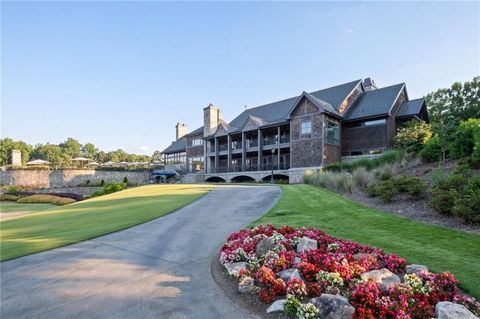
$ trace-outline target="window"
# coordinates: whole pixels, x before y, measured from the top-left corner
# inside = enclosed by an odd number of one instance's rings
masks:
[[[368,121],[364,122],[365,127],[366,126],[370,126],[386,124],[386,119],[379,119],[381,120],[376,120]]]
[[[333,122],[327,121],[326,130],[326,142],[332,144],[338,145],[339,143],[339,126],[338,124]]]
[[[311,121],[301,122],[301,134],[310,134],[312,131],[312,123]]]
[[[199,138],[196,138],[192,140],[192,146],[196,146],[203,145],[203,139]]]

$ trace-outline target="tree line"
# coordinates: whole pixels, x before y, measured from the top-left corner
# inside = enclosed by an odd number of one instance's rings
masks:
[[[47,160],[56,166],[68,166],[72,165],[72,159],[76,157],[85,157],[101,163],[109,161],[118,162],[148,162],[161,160],[160,152],[156,150],[152,156],[128,153],[120,149],[113,151],[106,152],[97,148],[93,143],[88,143],[82,144],[77,140],[73,138],[67,138],[64,142],[57,144],[46,143],[33,146],[21,140],[16,141],[10,138],[0,139],[0,165],[6,165],[11,163],[11,150],[17,150],[21,151],[22,157],[22,165],[30,160],[35,159]]]

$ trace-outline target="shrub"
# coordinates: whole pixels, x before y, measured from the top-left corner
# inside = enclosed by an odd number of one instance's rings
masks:
[[[464,196],[456,200],[453,209],[453,214],[462,218],[468,223],[476,224],[480,224],[480,189],[475,191],[471,192]]]
[[[431,175],[430,174],[431,181],[433,185],[434,186],[438,185],[440,182],[446,178],[446,172],[444,167],[442,166],[436,167],[438,168],[433,169]]]
[[[419,198],[425,196],[425,191],[427,187],[426,183],[422,179],[415,177],[405,176],[401,176],[397,178],[393,177],[383,180],[371,185],[367,189],[367,194],[372,197],[379,197],[382,201],[386,202],[390,202],[397,194],[402,193],[407,194],[415,198]]]
[[[419,153],[422,158],[426,160],[431,162],[436,161],[441,161],[443,152],[439,137],[436,135],[430,139],[424,146],[420,153]]]
[[[16,201],[19,203],[48,203],[61,206],[64,205],[70,204],[76,202],[74,199],[56,196],[44,194],[36,194],[34,195],[28,196],[21,198]]]
[[[452,209],[454,206],[456,201],[460,198],[460,194],[457,190],[453,189],[447,189],[447,190],[439,188],[434,188],[431,192],[430,207],[431,205],[432,209],[438,213],[449,216],[453,214]]]
[[[123,183],[126,184],[128,184],[128,178],[125,176],[123,179]]]
[[[126,189],[127,185],[124,183],[118,183],[112,184],[108,183],[104,184],[104,185],[101,189],[96,191],[88,196],[86,197],[88,198],[92,198],[104,195],[109,194]]]
[[[14,201],[14,202],[21,198],[20,196],[11,194],[1,194],[0,197],[0,201]]]
[[[294,318],[296,315],[299,308],[300,310],[301,305],[302,305],[300,301],[292,295],[287,295],[286,302],[285,300],[284,306],[284,310],[287,316]]]
[[[373,184],[366,189],[368,195],[372,197],[378,197],[384,202],[391,202],[394,197],[398,194],[398,191],[394,183],[393,179],[387,179]]]
[[[317,186],[328,189],[333,191],[348,192],[352,192],[355,184],[352,175],[349,173],[341,172],[343,173],[321,172],[316,173],[305,174],[304,179],[305,183]]]
[[[396,146],[402,148],[406,149],[409,151],[417,152],[421,150],[426,143],[430,140],[432,136],[432,132],[431,125],[423,121],[416,120],[412,120],[405,123],[402,127],[398,129],[396,136]]]
[[[103,187],[105,185],[105,181],[102,179],[100,183],[100,187]]]
[[[349,162],[339,162],[326,165],[324,168],[325,171],[337,172],[346,171],[351,172],[355,169],[359,167],[363,167],[368,170],[372,170],[383,165],[396,163],[401,161],[405,154],[403,151],[397,150],[392,150],[386,152],[377,158],[372,159],[364,158],[356,160]]]
[[[374,174],[368,171],[367,170],[366,168],[362,167],[357,167],[352,173],[353,180],[356,187],[363,190],[367,188],[368,186],[374,182],[375,178],[374,179]]]
[[[12,194],[16,194],[18,192],[18,188],[15,186],[9,186],[7,190],[8,193]]]
[[[456,131],[453,140],[450,145],[450,152],[453,157],[458,158],[468,157],[474,155],[475,159],[480,153],[480,119],[471,118],[466,121],[461,122]]]

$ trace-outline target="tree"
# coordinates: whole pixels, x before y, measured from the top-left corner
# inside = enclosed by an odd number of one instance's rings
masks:
[[[404,148],[408,150],[417,152],[421,150],[426,143],[431,139],[432,135],[432,131],[431,126],[427,123],[423,121],[415,120],[411,120],[404,124],[398,131],[396,137],[396,143],[397,147]]]
[[[22,157],[22,164],[25,164],[30,158],[33,149],[31,145],[24,142],[20,140],[16,141],[10,138],[5,138],[0,140],[0,165],[6,165],[11,163],[11,150],[17,150],[21,151]]]
[[[159,150],[155,150],[151,157],[152,162],[162,162],[163,158],[162,154]]]
[[[96,154],[95,159],[96,161],[100,163],[103,163],[108,161],[108,157],[107,153],[104,152],[104,151],[100,151]]]
[[[98,152],[98,148],[92,143],[87,143],[81,148],[81,152],[84,157],[94,159],[96,156]]]
[[[82,147],[81,143],[77,140],[73,138],[68,138],[67,140],[62,143],[58,145],[61,149],[62,153],[67,155],[71,157],[72,158],[80,156]]]
[[[48,143],[46,144],[37,144],[33,152],[35,158],[40,159],[46,160],[50,162],[56,166],[62,166],[68,164],[71,159],[70,155],[62,153],[62,148],[58,145]]]
[[[429,109],[429,115],[431,120],[434,125],[434,129],[440,129],[439,124],[442,124],[441,129],[445,129],[449,132],[452,133],[461,121],[467,120],[470,118],[480,118],[480,76],[476,76],[472,81],[468,81],[464,83],[456,82],[449,88],[440,89],[434,92],[430,93],[425,97],[427,105]]]

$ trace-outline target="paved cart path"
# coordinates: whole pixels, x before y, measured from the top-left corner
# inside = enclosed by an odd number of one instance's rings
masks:
[[[282,191],[276,186],[219,186],[197,201],[171,214],[132,228],[72,245],[0,263],[1,271],[1,302],[0,315],[1,319],[18,318],[179,318],[250,318],[251,316],[229,300],[216,285],[210,274],[210,260],[230,232],[243,227],[260,216],[275,204]]]

